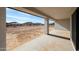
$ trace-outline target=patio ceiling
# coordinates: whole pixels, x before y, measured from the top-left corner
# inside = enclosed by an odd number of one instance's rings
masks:
[[[46,7],[42,8],[41,6],[41,8],[37,7],[36,9],[37,9],[46,14],[57,20],[60,19],[58,20],[69,18],[75,10],[77,8],[69,7]]]
[[[76,7],[13,7],[15,8],[11,7],[14,9],[27,13],[29,13],[36,16],[42,17],[46,17],[57,20],[65,19],[69,18],[76,9]]]

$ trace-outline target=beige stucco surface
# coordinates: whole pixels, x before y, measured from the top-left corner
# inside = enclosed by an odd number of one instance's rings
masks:
[[[5,8],[2,8],[1,6],[0,11],[0,52],[2,50],[6,50],[6,34],[5,21],[5,14],[6,16],[5,12]]]

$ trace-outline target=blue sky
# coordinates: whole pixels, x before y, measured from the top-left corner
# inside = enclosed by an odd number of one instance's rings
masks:
[[[14,22],[23,23],[27,22],[40,23],[44,23],[44,19],[39,17],[35,16],[25,13],[21,12],[8,8],[6,8],[6,22]]]
[[[6,8],[6,22],[10,23],[8,22],[14,22],[23,23],[28,22],[39,23],[43,23],[44,25],[44,19],[39,17],[35,16],[25,13],[18,11],[8,8]],[[54,21],[49,21],[51,23]]]

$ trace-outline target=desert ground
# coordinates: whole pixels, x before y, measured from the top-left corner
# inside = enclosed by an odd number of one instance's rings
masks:
[[[6,36],[6,40],[7,38],[6,42],[7,50],[11,50],[19,46],[20,45],[24,44],[24,43],[34,39],[42,35],[43,33],[44,35],[44,26],[18,26],[16,27],[7,27]],[[54,28],[50,26],[49,29],[50,30],[52,30]]]

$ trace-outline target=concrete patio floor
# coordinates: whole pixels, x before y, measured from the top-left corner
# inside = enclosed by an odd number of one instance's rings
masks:
[[[28,42],[12,50],[17,51],[73,51],[74,50],[70,40],[60,38],[48,35],[43,35],[39,37]]]

